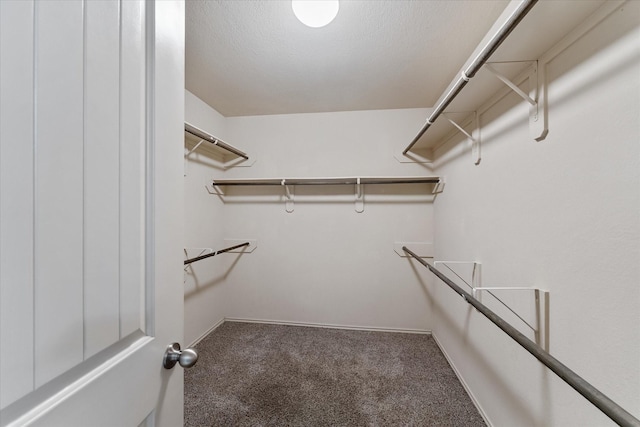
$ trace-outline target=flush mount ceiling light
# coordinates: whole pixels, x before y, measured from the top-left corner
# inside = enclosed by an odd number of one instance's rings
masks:
[[[310,27],[317,28],[322,27],[330,23],[337,15],[339,8],[339,0],[292,0],[292,8],[295,15],[302,23]]]

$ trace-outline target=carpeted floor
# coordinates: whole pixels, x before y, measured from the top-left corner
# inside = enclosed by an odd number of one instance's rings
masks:
[[[185,371],[185,426],[408,426],[485,426],[484,422],[444,357],[430,335],[358,331],[230,322],[226,322],[196,346],[201,359],[193,368]]]

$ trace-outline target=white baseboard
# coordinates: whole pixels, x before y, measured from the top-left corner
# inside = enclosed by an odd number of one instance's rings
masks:
[[[273,320],[242,318],[234,318],[228,317],[223,320],[231,322],[252,323],[283,325],[322,328],[352,330],[386,332],[405,333],[418,334],[431,334],[431,330],[415,329],[388,328],[382,327],[371,327],[361,326],[341,325],[320,323],[304,322],[297,322]]]
[[[493,426],[485,412],[468,385],[463,378],[450,357],[444,348],[439,341],[436,335],[432,333],[433,338],[440,350],[443,354],[460,382],[469,396],[472,402],[476,408],[479,412],[488,427],[492,427]]]
[[[209,329],[188,346],[188,347],[192,347],[196,345],[205,338],[211,333],[225,322],[225,318],[224,317],[221,319]]]

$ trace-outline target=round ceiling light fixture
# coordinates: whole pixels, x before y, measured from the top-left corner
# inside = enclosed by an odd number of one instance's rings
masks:
[[[337,15],[339,8],[339,0],[292,0],[292,8],[295,15],[303,24],[313,28],[317,28],[325,26],[331,22]]]

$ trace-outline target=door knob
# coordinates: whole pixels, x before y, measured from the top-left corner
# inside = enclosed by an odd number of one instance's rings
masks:
[[[164,368],[169,369],[173,368],[177,362],[184,368],[190,368],[195,365],[198,359],[198,355],[195,350],[189,348],[181,351],[180,345],[177,343],[171,343],[167,348],[165,352],[163,360],[163,364]]]

